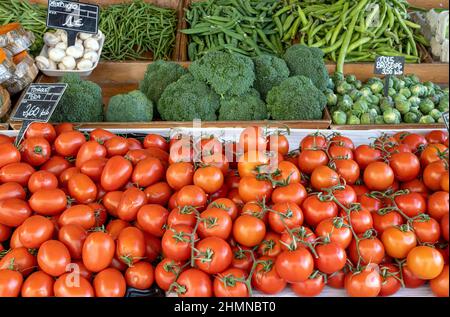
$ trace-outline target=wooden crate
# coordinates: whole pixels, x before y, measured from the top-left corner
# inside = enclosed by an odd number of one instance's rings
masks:
[[[449,7],[449,0],[408,0],[409,3],[413,6],[429,9],[436,8],[443,8],[448,9]]]
[[[103,103],[108,104],[110,98],[115,95],[125,93],[138,88],[139,82],[143,77],[147,67],[152,62],[138,61],[136,62],[100,62],[98,66],[91,75],[85,78],[98,84],[103,89]],[[287,126],[291,128],[310,129],[327,129],[331,122],[331,117],[326,109],[321,120],[307,121],[273,121],[269,120],[263,121],[224,121],[202,122],[202,127],[245,127],[251,124],[255,124],[275,126]],[[129,122],[105,122],[77,123],[77,127],[84,128],[100,127],[107,128],[160,128],[191,127],[193,122],[153,121],[151,122]],[[58,81],[58,78],[40,75],[36,81],[42,83],[50,83]],[[13,129],[21,129],[21,122],[8,121]],[[183,67],[188,67],[189,63],[180,63]]]

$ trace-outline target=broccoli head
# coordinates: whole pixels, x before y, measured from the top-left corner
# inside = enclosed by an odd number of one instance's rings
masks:
[[[255,77],[253,61],[248,57],[225,52],[216,51],[207,54],[200,59],[193,62],[190,67],[189,70],[194,77],[209,84],[216,93],[222,96],[227,95],[241,95],[247,92],[253,84]]]
[[[162,94],[157,106],[157,108],[163,120],[172,121],[189,121],[195,119],[200,119],[204,121],[213,121],[217,120],[216,112],[219,108],[220,104],[219,101],[220,97],[206,84],[202,81],[196,80],[190,73],[182,76],[179,80],[169,85]]]
[[[93,82],[81,79],[79,75],[71,73],[63,76],[60,82],[69,84],[68,85],[55,110],[51,118],[51,122],[98,122],[103,121],[103,112],[102,91],[100,87]]]
[[[325,91],[326,90],[329,77],[328,72],[323,60],[324,53],[318,48],[311,48],[301,44],[296,44],[287,49],[283,57],[289,68],[292,76],[304,76],[310,78],[315,86],[321,91]]]
[[[105,114],[105,120],[113,122],[147,122],[153,120],[153,104],[142,92],[138,90],[134,90],[126,94],[121,94],[113,96],[110,100]]]
[[[168,62],[159,60],[149,64],[145,73],[143,80],[139,84],[139,88],[155,106],[157,104],[163,92],[168,85],[176,81],[183,75],[187,73],[186,69],[180,65],[173,62]]]
[[[278,85],[285,79],[289,77],[289,68],[284,60],[275,56],[267,55],[261,55],[253,59],[255,70],[255,79],[254,86],[265,100],[267,94],[271,88]]]
[[[322,113],[328,100],[323,93],[314,85],[310,79],[304,76],[294,76],[285,80],[278,86],[276,86],[270,90],[267,96],[267,109],[272,119],[279,120],[316,120],[322,118]]]
[[[249,92],[241,96],[227,96],[221,99],[220,104],[219,116],[219,120],[226,120],[230,121],[239,120],[245,121],[258,120],[262,120],[267,119],[267,111],[266,104],[261,100],[259,92],[252,88]]]

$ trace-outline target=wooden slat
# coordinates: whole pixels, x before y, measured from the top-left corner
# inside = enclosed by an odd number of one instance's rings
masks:
[[[163,7],[173,8],[177,8],[179,4],[179,3],[184,0],[144,0],[145,2],[152,3],[158,6]],[[107,6],[113,4],[118,4],[131,2],[134,0],[81,0],[80,2],[95,4],[102,6]],[[48,0],[29,0],[29,2],[34,3],[43,4],[41,5],[46,5],[48,4]]]
[[[444,8],[448,9],[449,7],[449,0],[408,0],[409,3],[414,6],[428,9],[435,8]]]

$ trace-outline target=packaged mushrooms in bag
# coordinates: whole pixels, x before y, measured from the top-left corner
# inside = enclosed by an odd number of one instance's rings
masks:
[[[37,75],[38,74],[38,70],[34,62],[34,59],[25,51],[13,56],[13,62],[15,65],[15,69],[13,74],[10,79],[6,80],[2,85],[8,90],[11,95],[15,94],[21,91],[26,87],[33,82]]]
[[[10,23],[0,27],[0,47],[10,52],[11,55],[16,55],[30,48],[34,41],[35,37],[33,33],[24,29],[19,23]]]
[[[104,36],[100,30],[95,34],[79,33],[74,45],[68,47],[67,33],[63,30],[57,30],[54,32],[46,32],[43,37],[45,44],[39,56],[35,58],[36,65],[46,76],[62,76],[67,73],[77,73],[81,76],[86,76],[90,75],[97,65],[100,57],[104,41]]]

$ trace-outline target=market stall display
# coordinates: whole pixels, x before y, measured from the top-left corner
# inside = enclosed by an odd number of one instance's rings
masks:
[[[371,142],[360,135],[356,144],[349,137],[325,131],[296,137],[252,126],[238,132],[234,146],[227,146],[210,134],[201,136],[173,134],[170,141],[156,134],[141,133],[127,138],[98,128],[89,132],[89,140],[66,124],[54,127],[49,124],[36,123],[31,125],[19,150],[11,146],[12,139],[4,136],[0,174],[0,219],[2,243],[8,239],[10,248],[1,252],[0,271],[3,281],[11,281],[8,288],[0,285],[1,296],[36,296],[37,289],[45,296],[124,296],[127,288],[148,289],[153,283],[168,293],[183,296],[250,296],[253,290],[274,295],[289,287],[297,296],[319,295],[325,286],[345,289],[347,296],[386,296],[394,294],[403,286],[416,287],[429,281],[432,292],[438,296],[448,296],[448,265],[443,264],[449,250],[440,243],[448,239],[448,154],[440,155],[448,146],[448,132],[430,130],[426,135],[404,132],[380,136]],[[79,288],[67,283],[65,266],[72,262],[84,271]],[[75,156],[73,163],[54,165],[60,156]],[[253,169],[252,154],[258,153],[259,169]],[[199,146],[184,153],[180,150],[190,144]],[[266,148],[276,152],[271,156],[258,152]],[[36,155],[32,149],[40,145],[44,154]],[[154,262],[161,251],[166,257],[160,262]],[[198,159],[206,165],[195,168],[193,162]],[[12,258],[17,271],[9,269]],[[60,228],[55,238],[51,238],[56,228]],[[382,261],[387,254],[392,260]],[[38,249],[30,254],[27,248]],[[70,204],[64,190],[71,196]],[[29,188],[27,195],[21,187]]]

